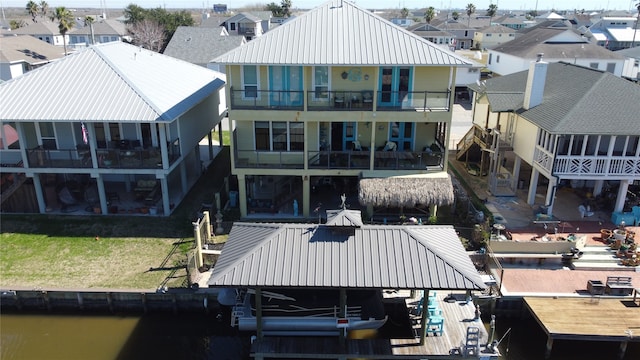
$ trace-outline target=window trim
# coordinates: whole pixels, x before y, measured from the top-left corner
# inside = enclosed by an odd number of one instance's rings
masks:
[[[58,150],[59,146],[57,138],[57,132],[56,127],[54,122],[49,121],[47,122],[37,122],[35,128],[39,146],[41,146],[44,150],[44,144],[43,140],[49,140],[53,139],[55,143],[55,149],[46,149],[49,150]],[[53,131],[53,137],[48,136],[44,137],[42,135],[40,125],[42,124],[51,124]]]
[[[260,69],[258,65],[241,65],[241,76],[242,100],[261,100],[260,87]],[[255,67],[256,73],[256,84],[247,84],[245,81],[245,67],[249,66]],[[256,86],[256,96],[254,97],[246,96],[247,90],[245,89],[247,85],[252,86]]]
[[[292,143],[291,139],[292,135],[292,129],[291,124],[301,124],[297,122],[287,121],[256,120],[253,123],[253,131],[254,151],[258,152],[273,153],[279,153],[283,152],[288,153],[304,153],[304,126],[302,123],[302,137],[303,141],[301,142],[302,146],[302,150],[292,150]],[[275,123],[284,123],[286,126],[286,149],[282,150],[274,150],[274,131],[273,124]],[[258,149],[257,146],[256,127],[257,123],[268,123],[268,129],[269,139],[268,141],[269,145],[269,149]]]

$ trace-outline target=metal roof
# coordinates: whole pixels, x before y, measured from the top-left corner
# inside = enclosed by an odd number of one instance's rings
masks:
[[[168,121],[175,119],[224,85],[217,72],[154,52],[120,42],[111,42],[90,47],[52,63],[46,65],[0,85],[0,121],[112,121],[116,122],[131,121],[139,122]]]
[[[640,86],[607,72],[562,62],[548,64],[542,104],[527,110],[522,109],[528,70],[486,80],[484,87],[475,84],[467,85],[474,90],[487,95],[490,102],[492,111],[516,111],[524,118],[552,133],[559,134],[639,135],[638,116],[640,112]]]
[[[449,51],[439,47],[348,1],[332,0],[270,31],[240,48],[231,51],[215,59],[214,62],[226,64],[321,65],[359,65],[363,66],[392,65],[428,66],[432,65],[453,66],[469,66],[469,62]]]
[[[321,288],[325,287],[399,289],[483,289],[485,285],[465,251],[452,226],[391,225],[364,225],[348,233],[337,231],[330,226],[307,224],[280,224],[234,223],[222,253],[213,270],[208,284],[212,287],[276,287]]]

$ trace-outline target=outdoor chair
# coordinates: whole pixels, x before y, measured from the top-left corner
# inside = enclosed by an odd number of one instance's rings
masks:
[[[634,224],[635,226],[639,226],[640,224],[640,206],[633,206],[632,208],[632,212],[634,219]]]

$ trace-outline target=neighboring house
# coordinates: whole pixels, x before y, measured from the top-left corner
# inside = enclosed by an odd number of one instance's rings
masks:
[[[617,55],[621,55],[625,57],[625,60],[622,73],[622,77],[630,80],[636,82],[640,81],[640,47],[628,48],[630,49],[619,50],[615,52]]]
[[[39,212],[87,209],[102,214],[118,212],[132,213],[136,209],[157,210],[159,214],[169,215],[203,172],[198,143],[221,121],[226,111],[223,82],[219,73],[176,59],[121,42],[114,42],[90,47],[0,85],[2,142],[10,146],[0,149],[1,173],[22,173],[28,180],[8,200],[3,196],[2,212]],[[126,198],[133,207],[116,209],[112,207]]]
[[[514,40],[501,45],[489,50],[488,68],[495,73],[501,75],[506,75],[527,69],[531,61],[535,60],[540,53],[544,54],[545,61],[550,62],[564,61],[607,71],[621,77],[624,57],[608,50],[590,43],[575,30],[555,27],[543,28],[538,27],[534,29],[524,29],[523,33]]]
[[[221,25],[224,26],[231,35],[243,35],[247,40],[251,40],[254,38],[262,36],[264,32],[268,31],[270,22],[266,21],[266,30],[262,19],[249,13],[240,13],[225,20]]]
[[[466,25],[466,23],[458,22],[452,20],[448,20],[435,25],[438,28],[449,33],[453,34],[454,38],[452,46],[454,50],[464,50],[471,49],[473,45],[473,40],[475,33],[476,29],[471,28]]]
[[[485,83],[469,85],[475,92],[473,127],[455,156],[463,160],[476,146],[485,151],[474,151],[484,154],[482,161],[489,173],[489,191],[495,194],[514,193],[518,181],[529,182],[527,202],[533,206],[539,186],[546,186],[547,215],[552,215],[556,188],[564,184],[589,189],[594,196],[602,194],[605,187],[617,194],[613,211],[618,212],[623,210],[629,185],[640,180],[640,128],[638,124],[640,89],[638,85],[603,71],[566,63],[549,63],[538,61],[531,63],[529,70],[487,80]],[[506,151],[512,151],[515,159],[512,169],[506,169],[503,160]],[[529,179],[522,179],[525,167],[532,171]]]
[[[439,45],[444,48],[453,50],[455,46],[455,38],[454,34],[442,30],[434,26],[424,23],[419,23],[408,27],[406,30],[418,36],[435,44]]]
[[[507,27],[516,30],[516,31],[527,27],[531,24],[526,22],[526,18],[522,17],[518,17],[510,15],[504,15],[493,20],[493,23]]]
[[[0,37],[0,80],[9,80],[48,63],[64,57],[64,51],[59,47],[51,45],[27,35],[17,36]]]
[[[593,39],[592,42],[598,45],[613,51],[639,46],[640,44],[640,29],[636,29],[636,18],[632,17],[604,17],[587,28],[585,27],[579,28],[586,36]],[[635,33],[635,43],[634,40],[634,31]]]
[[[94,44],[104,43],[116,41],[122,41],[128,38],[126,27],[122,22],[115,20],[107,19],[94,22],[93,24],[73,29],[68,33],[70,40],[70,45],[76,48],[78,48]]]
[[[392,18],[390,21],[394,24],[401,27],[406,28],[413,25],[414,23],[413,19],[409,18]]]
[[[42,21],[37,23],[29,22],[27,26],[12,30],[11,33],[19,35],[29,35],[55,46],[64,46],[63,37],[59,31],[58,24],[50,21]],[[66,35],[66,42],[69,43],[69,32]]]
[[[447,148],[451,121],[455,75],[458,68],[471,66],[470,62],[405,30],[350,2],[335,0],[330,1],[219,57],[213,62],[226,65],[228,82],[229,118],[235,125],[232,141],[232,174],[237,177],[241,215],[292,214],[292,204],[299,205],[301,216],[313,217],[319,201],[324,203],[344,192],[347,197],[358,196],[360,204],[367,207],[368,216],[373,216],[374,210],[413,208],[418,204],[431,207],[430,212],[435,215],[436,206],[453,201],[452,185],[447,174]],[[357,194],[360,179],[373,179],[379,187],[371,186]],[[401,176],[412,176],[406,186],[398,185]],[[323,188],[330,188],[330,194],[323,198],[316,196]],[[348,31],[357,27],[358,32]]]
[[[247,42],[244,36],[236,35],[221,35],[220,29],[224,30],[224,28],[189,27],[183,26],[179,26],[176,30],[163,53],[170,56],[201,66],[206,67],[219,72],[224,73],[224,67],[219,65],[210,63],[211,60],[231,50],[243,45]]]
[[[490,49],[515,39],[517,35],[516,30],[500,25],[494,25],[485,27],[476,31],[473,40],[475,49]]]

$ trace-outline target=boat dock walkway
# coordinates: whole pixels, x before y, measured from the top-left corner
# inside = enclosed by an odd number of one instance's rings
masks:
[[[276,358],[291,358],[302,359],[306,358],[361,359],[387,359],[391,357],[395,359],[457,359],[469,358],[464,346],[472,347],[476,357],[481,354],[494,359],[499,355],[486,352],[486,345],[490,339],[481,319],[476,318],[476,308],[472,301],[468,303],[464,292],[451,293],[444,290],[436,290],[437,306],[442,310],[443,324],[442,334],[436,336],[429,332],[424,344],[420,344],[420,317],[417,313],[416,308],[421,297],[421,292],[416,292],[416,296],[411,297],[411,291],[385,291],[385,300],[404,302],[409,312],[409,325],[402,335],[382,338],[374,331],[358,331],[348,335],[347,340],[336,337],[266,337],[253,341],[251,348],[252,356],[257,359]],[[472,328],[473,338],[467,341],[468,328]]]

